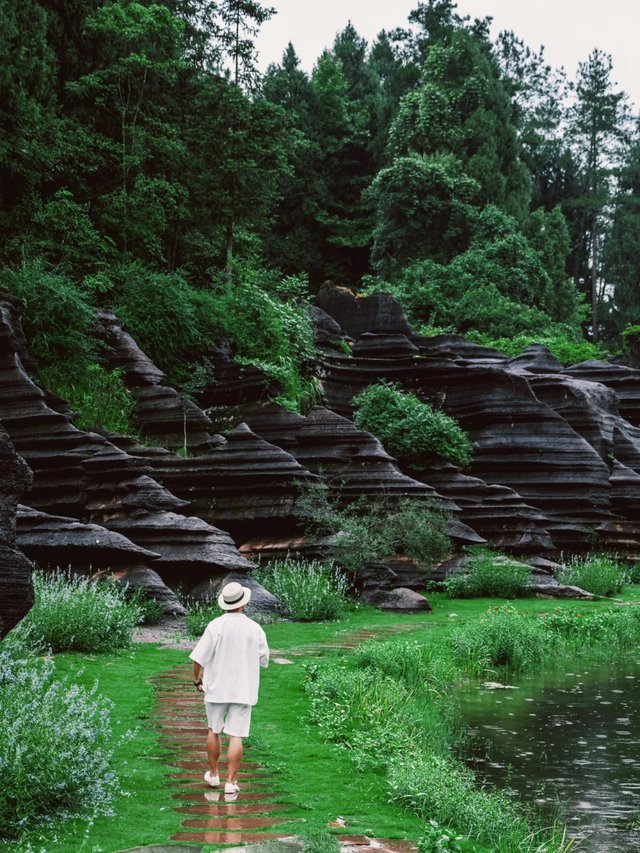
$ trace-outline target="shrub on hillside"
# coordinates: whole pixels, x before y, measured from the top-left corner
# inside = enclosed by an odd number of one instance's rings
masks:
[[[181,275],[152,272],[138,265],[132,265],[123,275],[113,309],[126,324],[140,346],[174,383],[187,388],[191,383],[192,377],[206,362],[207,354],[215,342],[224,339],[230,341],[238,363],[258,366],[282,388],[279,401],[291,407],[317,402],[319,391],[311,370],[316,357],[313,328],[302,295],[304,282],[247,266],[236,265],[232,285],[223,277],[213,282],[210,290],[195,289]]]
[[[354,422],[359,428],[370,432],[379,438],[390,452],[415,470],[420,470],[422,456],[435,453],[461,466],[469,464],[471,457],[471,442],[454,418],[420,400],[415,394],[402,391],[397,384],[383,382],[367,388],[353,400],[356,411]]]
[[[42,261],[33,261],[19,268],[4,267],[0,268],[0,288],[19,298],[22,305],[21,318],[30,353],[42,367],[69,363],[74,369],[95,357],[95,345],[91,337],[91,330],[94,320],[93,310],[86,296],[72,280],[61,274],[48,270]]]
[[[423,500],[404,499],[394,502],[383,499],[368,501],[362,499],[344,507],[327,500],[327,490],[323,484],[307,486],[298,506],[311,519],[310,526],[313,531],[323,535],[339,534],[332,540],[332,557],[351,574],[356,576],[367,564],[398,555],[410,557],[425,567],[430,567],[450,553],[451,543],[446,531],[447,517],[436,505]]]
[[[109,703],[97,694],[97,684],[90,690],[56,680],[53,662],[34,659],[19,659],[4,649],[0,651],[0,764],[2,782],[0,786],[0,839],[12,839],[39,823],[56,818],[74,817],[87,818],[106,812],[119,789],[113,766],[114,741],[110,726]]]
[[[552,320],[544,311],[534,305],[522,304],[501,291],[491,279],[481,280],[456,260],[446,266],[431,260],[418,261],[405,269],[392,282],[370,279],[365,292],[381,291],[391,293],[402,303],[414,328],[436,326],[456,333],[482,332],[493,339],[513,337],[521,333],[536,335],[572,334],[573,330]]]
[[[445,592],[452,598],[494,597],[513,598],[525,596],[531,593],[531,572],[527,566],[498,554],[479,549],[468,559],[463,571],[450,575],[444,581]]]
[[[610,596],[620,593],[629,580],[627,568],[610,556],[603,554],[594,554],[586,557],[576,557],[570,560],[557,574],[557,578],[561,583],[576,586],[587,591],[600,596]]]
[[[344,576],[330,563],[322,563],[318,561],[295,560],[291,558],[272,562],[257,572],[253,577],[282,603],[284,610],[283,615],[296,621],[308,622],[338,619],[348,607],[347,582]]]
[[[467,337],[480,344],[495,349],[510,357],[514,357],[522,353],[533,344],[540,344],[546,347],[558,360],[564,366],[569,366],[588,360],[606,360],[610,354],[599,344],[594,344],[573,335],[557,333],[549,334],[543,332],[537,333],[523,333],[510,338],[503,337],[495,339],[485,334],[471,331]]]
[[[154,272],[139,264],[132,264],[122,270],[117,285],[117,294],[112,306],[114,311],[125,324],[143,351],[177,384],[190,378],[193,363],[206,352],[221,334],[222,323],[216,299],[212,292],[194,289],[179,273],[170,274]]]
[[[303,276],[283,276],[268,270],[260,270],[246,264],[235,266],[233,287],[219,282],[216,287],[216,297],[223,321],[224,335],[236,346],[238,362],[258,366],[280,386],[281,392],[276,400],[287,408],[305,410],[318,403],[322,395],[321,388],[313,374],[317,353],[315,347],[315,331],[310,319],[307,301],[307,282]]]
[[[126,589],[110,583],[95,583],[86,577],[73,577],[66,573],[58,570],[46,573],[38,571],[33,572],[35,599],[33,607],[14,631],[28,636],[29,643],[40,648],[48,648],[55,652],[62,651],[106,652],[127,647],[131,644],[134,627],[140,622],[141,614],[139,606],[134,601],[127,601]]]
[[[136,432],[133,423],[136,401],[123,382],[123,373],[122,369],[108,370],[96,363],[79,365],[76,370],[70,371],[66,365],[53,365],[38,371],[38,380],[42,386],[52,391],[70,404],[72,421],[80,430],[100,430],[131,435]]]

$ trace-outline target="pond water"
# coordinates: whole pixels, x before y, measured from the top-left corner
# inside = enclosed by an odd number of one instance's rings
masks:
[[[582,839],[578,849],[606,853],[640,850],[640,652],[618,663],[587,662],[513,683],[517,689],[477,689],[464,691],[460,697],[460,709],[471,737],[468,761],[480,777],[499,787],[508,786],[519,792],[523,800],[551,813],[555,805],[561,808],[572,837]]]

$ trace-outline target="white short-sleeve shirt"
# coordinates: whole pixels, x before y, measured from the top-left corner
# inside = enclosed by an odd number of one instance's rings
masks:
[[[243,613],[224,613],[210,622],[190,655],[191,659],[203,666],[203,687],[205,702],[232,703],[256,705],[258,697],[260,667],[268,667],[269,651],[266,636],[261,626]]]

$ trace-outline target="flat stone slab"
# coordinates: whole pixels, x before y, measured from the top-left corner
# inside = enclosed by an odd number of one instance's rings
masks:
[[[141,846],[129,849],[125,851],[119,851],[119,853],[201,853],[202,848],[191,845],[177,844],[158,844],[160,845]]]
[[[245,846],[240,846],[226,849],[225,853],[299,853],[303,848],[302,843],[292,839],[285,840],[265,841]],[[197,848],[190,847],[190,851]]]
[[[180,832],[173,836],[176,840],[191,841],[201,842],[207,844],[233,844],[238,845],[245,841],[249,838],[257,842],[270,840],[277,840],[278,836],[274,833],[261,833],[257,832],[252,834],[233,831],[221,831],[217,832],[211,831],[206,832]],[[252,843],[251,850],[256,849]],[[188,850],[193,850],[193,847],[189,847]]]

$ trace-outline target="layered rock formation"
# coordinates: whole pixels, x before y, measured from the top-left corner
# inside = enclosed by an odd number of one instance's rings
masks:
[[[256,432],[289,452],[304,466],[322,477],[332,499],[344,505],[360,499],[382,499],[390,503],[409,498],[426,501],[451,514],[452,518],[448,525],[449,534],[458,546],[484,543],[483,538],[459,520],[460,509],[455,502],[439,493],[431,486],[403,474],[392,457],[387,453],[379,440],[369,433],[358,429],[351,421],[324,407],[315,407],[306,417],[288,412],[273,402],[250,410],[246,415],[248,421]]]
[[[124,328],[122,323],[112,312],[101,310],[96,312],[98,333],[107,347],[109,366],[122,370],[124,380],[135,399],[135,424],[145,436],[157,440],[170,447],[190,447],[202,445],[208,441],[213,430],[211,420],[186,396],[179,396],[176,390],[166,384],[167,377],[154,365]]]
[[[568,368],[563,371],[567,376],[575,378],[599,383],[606,386],[615,392],[618,400],[620,416],[635,426],[640,427],[640,395],[638,391],[640,380],[640,370],[635,369],[621,365],[617,365],[599,361],[590,360]]]
[[[170,583],[180,580],[188,587],[214,575],[224,578],[230,573],[245,573],[253,567],[238,551],[229,534],[200,519],[183,513],[188,503],[172,494],[149,475],[151,471],[144,459],[132,456],[102,436],[76,429],[65,415],[49,407],[46,395],[30,378],[22,362],[20,336],[13,331],[16,326],[16,306],[12,300],[0,296],[0,422],[5,426],[18,452],[31,466],[35,477],[28,501],[35,510],[64,518],[60,523],[60,536],[68,536],[67,549],[78,533],[63,528],[67,517],[99,525],[120,535],[124,553],[118,565],[128,561],[133,546],[153,554],[153,569]],[[86,551],[87,560],[96,565],[101,561],[99,547],[94,555]]]
[[[313,314],[323,358],[322,377],[329,406],[318,406],[305,416],[292,414],[267,400],[273,389],[261,371],[236,365],[227,346],[209,349],[209,376],[198,392],[198,403],[181,399],[112,313],[98,312],[99,327],[112,366],[121,368],[137,404],[136,418],[142,433],[168,445],[149,447],[123,436],[105,436],[77,430],[67,417],[65,403],[35,385],[14,299],[0,297],[0,417],[18,451],[34,471],[34,485],[18,517],[19,544],[41,564],[86,566],[157,590],[179,582],[199,595],[215,596],[225,578],[246,578],[253,565],[246,557],[327,556],[333,539],[308,535],[308,505],[300,498],[313,483],[326,483],[330,499],[344,504],[381,498],[392,503],[408,497],[439,505],[451,515],[450,533],[456,546],[484,542],[522,557],[590,549],[595,541],[632,556],[640,556],[640,371],[593,361],[565,370],[544,347],[535,346],[515,359],[452,335],[425,338],[414,335],[399,304],[389,296],[355,297],[347,289],[324,286]],[[356,428],[351,420],[353,395],[380,379],[391,380],[454,416],[475,444],[472,464],[466,471],[434,454],[423,457],[420,473],[403,470],[374,436]],[[424,570],[402,556],[370,568],[357,579],[364,596],[379,605],[405,609],[427,606],[409,591],[424,586]],[[215,432],[224,421],[234,427],[224,438]],[[7,531],[18,490],[8,499]],[[187,445],[186,457],[171,450]]]
[[[175,494],[189,501],[189,511],[214,524],[219,524],[229,531],[240,545],[248,536],[264,535],[277,536],[303,529],[306,516],[299,506],[300,498],[306,484],[314,479],[311,473],[290,454],[254,434],[246,424],[240,424],[213,451],[187,458],[166,451],[138,446],[130,446],[129,453],[138,455],[149,467],[155,478]]]
[[[639,371],[590,361],[566,371],[548,351],[537,345],[515,360],[451,335],[427,339],[402,331],[405,316],[393,298],[379,296],[375,306],[367,308],[366,301],[341,290],[337,297],[324,297],[323,306],[343,328],[361,333],[349,358],[336,351],[327,354],[325,388],[330,406],[344,415],[351,415],[351,399],[366,386],[384,379],[394,381],[454,416],[476,445],[468,474],[425,459],[423,478],[462,509],[462,518],[495,545],[520,553],[535,553],[551,547],[569,551],[589,550],[595,539],[631,554],[638,550],[640,532],[635,526],[637,501],[631,499],[640,469],[638,436],[634,424],[640,413]],[[372,327],[363,333],[362,317],[373,315]]]
[[[138,546],[120,534],[96,524],[80,522],[73,518],[50,515],[19,504],[17,510],[17,543],[22,551],[35,563],[42,568],[51,567],[67,567],[77,572],[86,572],[88,568],[98,570],[111,568],[120,569],[152,563],[158,559],[159,555]]]
[[[33,603],[33,589],[31,581],[31,568],[27,558],[16,548],[16,525],[15,521],[18,500],[27,492],[31,482],[31,473],[25,462],[17,455],[5,430],[0,425],[0,640],[25,616]]]

